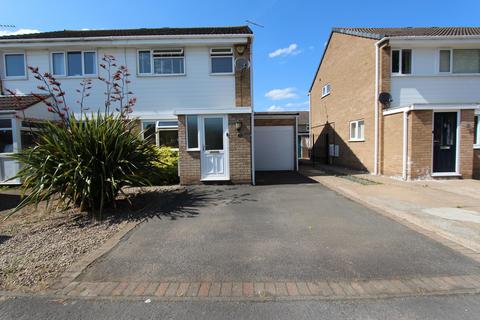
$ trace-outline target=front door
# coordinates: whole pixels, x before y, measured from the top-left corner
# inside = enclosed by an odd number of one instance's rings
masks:
[[[204,116],[202,119],[202,139],[201,172],[202,180],[208,181],[223,180],[229,180],[228,155],[228,127],[227,116]]]
[[[452,173],[456,172],[457,144],[457,112],[434,112],[434,119],[433,142],[433,173],[440,173],[445,172]]]

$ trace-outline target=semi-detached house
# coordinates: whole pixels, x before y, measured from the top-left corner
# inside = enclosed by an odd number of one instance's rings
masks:
[[[179,172],[181,184],[190,184],[208,181],[223,181],[233,183],[255,183],[254,126],[271,128],[258,134],[261,141],[263,132],[271,133],[280,127],[288,127],[273,141],[283,149],[282,139],[291,139],[291,161],[284,162],[289,166],[272,169],[296,169],[295,115],[260,115],[254,120],[252,92],[252,53],[253,33],[248,26],[231,27],[175,28],[69,31],[70,30],[0,37],[0,182],[5,182],[17,172],[20,165],[7,156],[30,145],[33,140],[27,136],[32,123],[46,120],[51,116],[43,105],[28,93],[38,93],[38,81],[29,73],[28,66],[38,67],[41,72],[50,72],[60,81],[66,93],[67,103],[73,112],[80,112],[76,92],[81,81],[86,78],[93,79],[92,90],[84,105],[94,112],[105,103],[104,87],[97,77],[104,76],[104,70],[98,67],[103,55],[113,55],[120,65],[125,65],[131,72],[129,89],[138,100],[130,117],[138,120],[139,127],[155,144],[170,147],[179,151]],[[23,95],[21,104],[15,103],[5,89],[15,90]]]
[[[373,173],[412,179],[436,177],[460,177],[465,178],[480,177],[480,28],[432,27],[428,28],[333,28],[310,91],[311,134],[313,141],[313,154],[317,161],[368,171]]]

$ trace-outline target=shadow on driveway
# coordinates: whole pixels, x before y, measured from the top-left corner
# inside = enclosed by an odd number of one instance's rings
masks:
[[[256,185],[279,185],[300,184],[314,184],[318,183],[318,182],[296,172],[288,171],[262,171],[260,172],[256,172],[255,175]]]

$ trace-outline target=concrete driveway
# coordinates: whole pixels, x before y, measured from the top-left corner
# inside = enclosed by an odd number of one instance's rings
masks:
[[[167,216],[155,218],[143,223],[129,234],[110,252],[95,262],[79,276],[78,281],[235,281],[297,281],[386,278],[455,275],[478,273],[479,265],[474,261],[352,201],[309,179],[300,184],[274,184],[258,186],[205,186],[189,187],[187,192]]]

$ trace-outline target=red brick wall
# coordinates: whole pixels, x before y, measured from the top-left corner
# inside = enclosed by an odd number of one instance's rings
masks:
[[[179,167],[180,183],[185,185],[192,184],[200,183],[201,174],[200,169],[200,151],[187,151],[186,142],[186,117],[181,114],[178,118],[179,152]]]
[[[473,160],[474,126],[474,110],[461,110],[460,123],[460,173],[462,174],[462,178],[468,179],[472,179],[473,169]]]
[[[414,179],[431,176],[432,170],[432,132],[433,128],[432,123],[432,110],[426,110],[424,111],[414,111],[410,112],[408,127],[409,137],[408,160],[407,169],[408,167],[409,178]]]
[[[230,178],[232,183],[241,184],[248,184],[252,182],[251,165],[252,161],[251,146],[251,114],[232,114],[228,116],[229,135],[230,165]],[[241,121],[242,127],[240,131],[240,136],[237,132],[236,127],[236,121]]]

